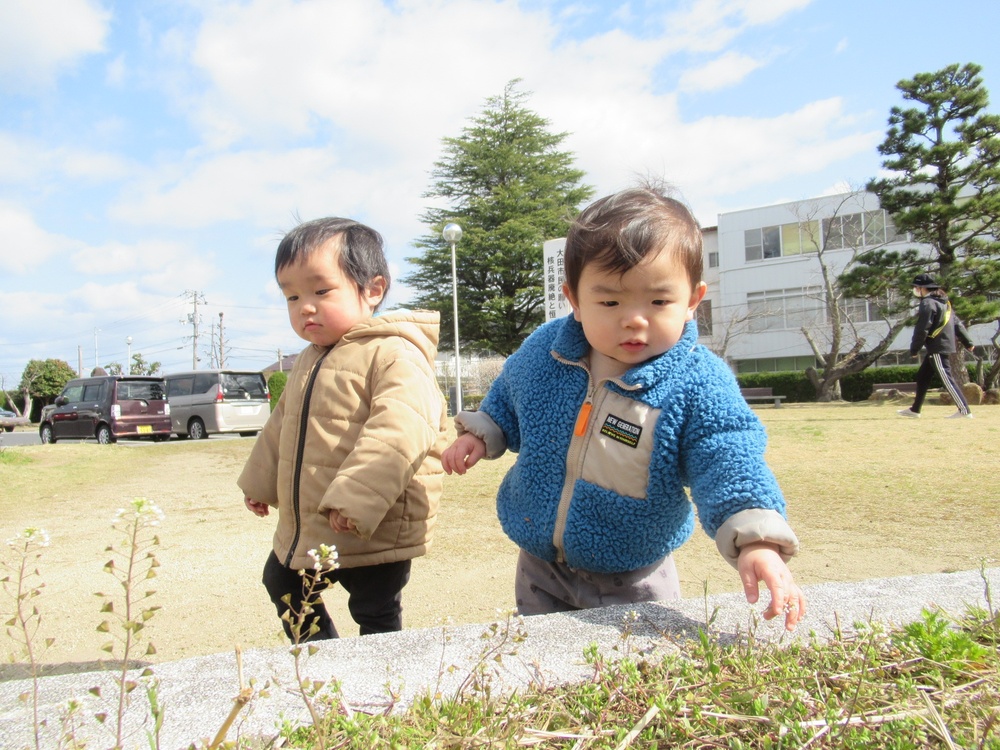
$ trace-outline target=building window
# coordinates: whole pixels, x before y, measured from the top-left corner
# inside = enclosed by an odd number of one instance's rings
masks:
[[[847,214],[823,220],[823,231],[826,249],[834,249],[872,247],[907,240],[906,234],[899,234],[889,215],[883,209],[873,211]]]
[[[738,374],[762,372],[800,372],[817,365],[815,358],[811,356],[766,358],[747,360],[739,360],[735,362],[736,370]]]
[[[817,252],[822,242],[825,249],[836,249],[870,247],[906,240],[906,234],[899,234],[889,215],[883,210],[879,210],[841,215],[819,221],[814,220],[746,230],[744,234],[745,254],[746,261],[750,262]]]
[[[765,227],[761,230],[762,234],[763,254],[763,259],[768,259],[781,257],[781,235],[779,226],[774,226],[770,227]]]
[[[747,262],[797,255],[816,251],[818,247],[818,234],[819,226],[815,221],[772,226],[744,231],[745,243],[745,257]]]
[[[797,288],[748,293],[747,304],[749,317],[748,324],[748,332],[755,333],[776,330],[797,330],[824,322],[826,316],[820,288]]]
[[[854,323],[878,322],[885,319],[877,305],[867,300],[863,299],[852,298],[839,301],[839,306],[844,317],[848,320]]]
[[[719,267],[719,252],[708,252],[708,268],[715,268]]]
[[[712,335],[712,304],[710,299],[703,299],[695,311],[695,318],[698,329],[699,337]]]
[[[800,255],[804,253],[815,252],[819,246],[819,224],[816,220],[798,223],[786,224],[781,226],[782,256]]]

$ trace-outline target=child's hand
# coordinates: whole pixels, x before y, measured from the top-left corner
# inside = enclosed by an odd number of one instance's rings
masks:
[[[356,525],[348,518],[336,510],[329,511],[329,523],[332,530],[339,533],[343,533],[356,531]]]
[[[269,506],[265,503],[255,501],[246,496],[244,501],[247,508],[252,512],[259,517],[265,517],[269,515]]]
[[[738,572],[743,583],[747,601],[752,604],[757,602],[759,595],[758,583],[763,581],[771,593],[771,603],[763,615],[765,620],[772,619],[785,612],[785,628],[790,631],[794,630],[797,624],[806,613],[806,601],[802,592],[793,580],[791,572],[780,556],[776,545],[765,542],[756,542],[744,546],[740,549],[738,561]]]
[[[484,441],[470,433],[464,433],[455,440],[442,454],[442,466],[447,474],[455,473],[459,475],[464,475],[468,469],[475,465],[486,453],[486,445]]]

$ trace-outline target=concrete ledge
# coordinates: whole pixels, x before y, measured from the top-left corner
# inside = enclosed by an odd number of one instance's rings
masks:
[[[805,586],[809,602],[807,618],[795,634],[788,634],[776,623],[764,623],[759,616],[765,603],[749,607],[741,594],[725,594],[667,604],[649,603],[511,620],[500,623],[414,630],[321,643],[318,652],[304,661],[304,674],[311,680],[339,679],[346,702],[357,710],[382,711],[391,706],[404,707],[421,694],[455,695],[480,666],[490,677],[493,690],[510,690],[532,684],[551,685],[585,679],[590,673],[582,654],[592,643],[611,659],[639,652],[661,652],[675,647],[673,641],[696,632],[715,613],[712,631],[727,639],[752,631],[757,639],[773,641],[807,638],[812,631],[821,639],[829,638],[838,627],[849,632],[854,623],[876,621],[897,625],[916,620],[924,608],[938,607],[958,615],[970,605],[986,606],[987,581],[995,603],[1000,602],[1000,567],[981,572],[974,571]],[[159,699],[165,713],[160,739],[162,748],[183,748],[212,739],[229,713],[239,690],[235,653],[220,653],[155,666]],[[226,736],[274,736],[281,721],[308,722],[303,701],[287,689],[295,685],[293,660],[286,649],[246,651],[242,660],[244,682],[255,681],[257,689],[270,682],[268,698],[255,697]],[[84,702],[86,720],[76,736],[100,747],[112,741],[114,735],[91,718],[100,710],[117,717],[117,694],[111,672],[91,672],[44,677],[40,682],[43,718],[47,719],[42,746],[55,747],[60,733],[59,718],[62,708],[71,697]],[[17,696],[32,689],[30,680],[0,682],[0,748],[34,745],[30,712]],[[128,716],[127,748],[148,747],[144,722],[149,720],[145,694],[141,688],[133,693]],[[518,631],[525,637],[516,647],[507,637]],[[104,698],[96,698],[87,691],[100,686]],[[493,658],[496,652],[504,655],[499,665]]]

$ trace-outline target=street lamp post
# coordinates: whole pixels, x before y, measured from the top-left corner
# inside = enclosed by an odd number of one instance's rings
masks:
[[[131,375],[132,373],[132,362],[131,345],[133,340],[130,335],[126,340],[128,348],[127,351],[127,369],[126,374]]]
[[[453,305],[454,339],[455,356],[456,392],[455,413],[462,411],[462,391],[460,357],[458,303],[456,257],[456,245],[462,237],[462,229],[458,224],[450,223],[443,227],[442,238],[451,245],[451,258]]]

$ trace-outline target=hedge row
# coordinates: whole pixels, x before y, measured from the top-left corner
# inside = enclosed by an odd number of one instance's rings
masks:
[[[872,393],[874,384],[879,383],[903,383],[915,381],[918,365],[903,365],[886,367],[872,368],[841,378],[841,397],[847,401],[866,401]],[[786,372],[748,373],[736,376],[741,387],[771,387],[775,395],[786,395],[786,403],[815,402],[815,390],[803,371],[788,371]],[[976,381],[975,364],[968,364],[970,380]],[[931,382],[931,387],[942,387],[936,376]]]

